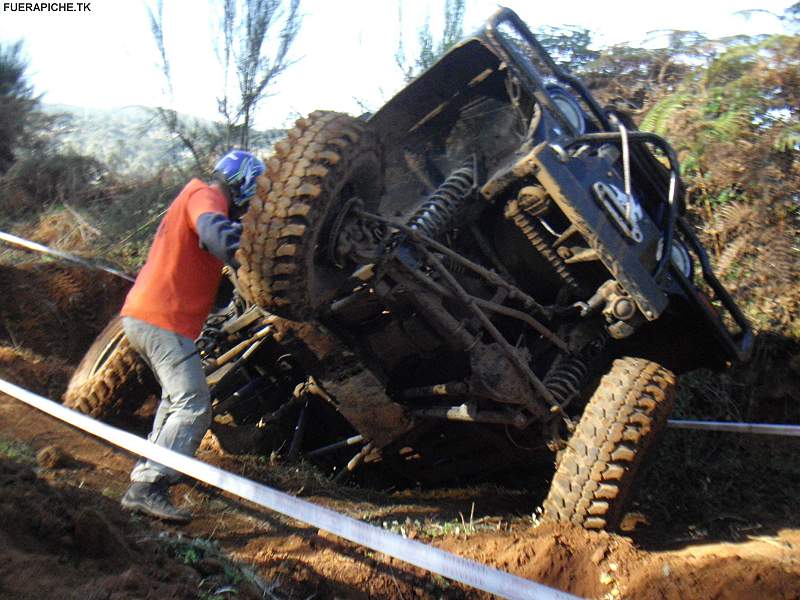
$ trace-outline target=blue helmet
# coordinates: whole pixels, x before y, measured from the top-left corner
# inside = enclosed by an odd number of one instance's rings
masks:
[[[243,206],[256,194],[256,179],[265,172],[265,164],[251,153],[239,150],[232,150],[222,157],[214,167],[214,174],[224,181],[229,187],[233,203],[239,207]]]

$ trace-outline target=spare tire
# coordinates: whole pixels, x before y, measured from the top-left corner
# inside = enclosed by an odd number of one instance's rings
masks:
[[[674,400],[676,385],[675,375],[655,362],[637,358],[624,357],[615,361],[610,371],[605,375],[588,403],[559,463],[548,495],[543,505],[544,519],[552,521],[570,522],[588,529],[616,530],[621,523],[633,486],[636,475],[647,451],[665,425]]]
[[[132,413],[141,406],[150,393],[157,393],[158,386],[146,363],[130,345],[125,335],[120,316],[115,316],[97,337],[79,364],[73,375],[63,396],[63,405],[99,419],[103,419],[119,413]]]
[[[274,157],[268,161],[266,174],[259,178],[258,192],[242,221],[244,229],[237,257],[241,265],[237,275],[243,291],[248,300],[277,315],[295,321],[309,321],[322,305],[329,301],[350,275],[350,271],[334,264],[327,255],[327,230],[334,217],[348,200],[358,198],[368,210],[376,207],[383,187],[381,154],[377,139],[365,122],[340,113],[317,110],[307,118],[298,120],[286,139],[276,144]]]

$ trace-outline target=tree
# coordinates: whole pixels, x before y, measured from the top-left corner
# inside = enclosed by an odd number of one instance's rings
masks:
[[[247,0],[240,2],[233,0],[223,0],[223,12],[220,25],[223,34],[224,44],[220,56],[225,78],[222,97],[218,98],[219,113],[225,117],[229,132],[239,131],[239,146],[245,149],[249,147],[252,124],[260,102],[264,99],[270,86],[292,63],[288,59],[288,53],[301,25],[300,0],[289,0],[287,6],[283,6],[283,0]],[[270,31],[276,26],[283,16],[278,42],[272,54],[268,53],[267,44]],[[235,71],[237,88],[232,94],[228,84],[231,68]]]
[[[162,121],[190,153],[198,170],[204,170],[209,159],[234,145],[247,150],[252,144],[253,124],[259,107],[278,78],[293,63],[289,59],[289,52],[301,26],[300,0],[220,0],[211,5],[219,10],[217,33],[211,37],[222,41],[216,52],[222,70],[217,107],[223,123],[205,124],[195,119],[183,119],[176,111],[162,108],[157,111]],[[158,0],[154,8],[148,7],[151,31],[158,50],[167,93],[173,95],[171,66],[165,44],[163,20],[163,0]]]
[[[40,98],[34,96],[33,89],[26,75],[28,64],[22,55],[22,41],[6,45],[0,44],[0,174],[4,174],[14,162],[17,150],[24,145],[25,133],[34,119]]]
[[[751,9],[739,11],[738,14],[748,18],[754,14],[767,14],[773,16],[782,23],[786,30],[787,34],[797,34],[800,30],[800,1],[787,7],[782,14],[778,14],[765,9]]]
[[[592,38],[590,30],[573,26],[565,25],[556,27],[552,26],[541,27],[535,32],[538,40],[556,62],[561,64],[572,72],[579,75],[585,71],[587,66],[598,58],[600,52],[591,49]]]
[[[445,0],[444,9],[444,25],[440,39],[436,41],[430,27],[430,18],[428,17],[422,27],[417,32],[419,47],[417,58],[411,63],[407,61],[404,48],[402,32],[399,39],[395,59],[397,65],[402,72],[407,83],[423,71],[432,66],[435,61],[457,43],[463,36],[463,23],[465,8],[465,0]],[[398,15],[402,31],[402,10],[400,2],[398,2]]]

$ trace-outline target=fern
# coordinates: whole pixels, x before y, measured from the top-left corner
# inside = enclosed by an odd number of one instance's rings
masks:
[[[753,207],[744,203],[735,201],[732,201],[719,205],[714,216],[713,223],[706,227],[706,232],[718,235],[724,240],[738,230],[749,225],[755,213]]]
[[[757,44],[742,44],[730,48],[714,60],[708,68],[705,75],[705,82],[707,87],[724,86],[739,79],[752,68],[761,45]]]
[[[685,108],[687,100],[691,97],[689,93],[681,91],[670,95],[658,102],[644,117],[640,125],[641,130],[655,133],[659,135],[665,135],[670,121],[677,111]]]
[[[751,111],[746,108],[738,108],[727,111],[721,114],[710,123],[711,127],[708,134],[720,141],[727,142],[736,140],[741,134],[745,130],[749,127],[752,121]]]
[[[728,275],[732,266],[736,264],[738,258],[750,240],[748,235],[742,235],[726,246],[717,262],[716,268],[718,275],[722,277]]]

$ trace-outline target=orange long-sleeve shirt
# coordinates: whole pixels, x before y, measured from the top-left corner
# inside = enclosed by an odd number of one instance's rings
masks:
[[[197,218],[204,213],[221,213],[228,217],[228,203],[222,193],[197,179],[192,179],[174,200],[160,224],[146,261],[126,299],[120,314],[141,320],[192,339],[198,336],[213,304],[221,278],[222,261],[201,248],[197,230]]]

